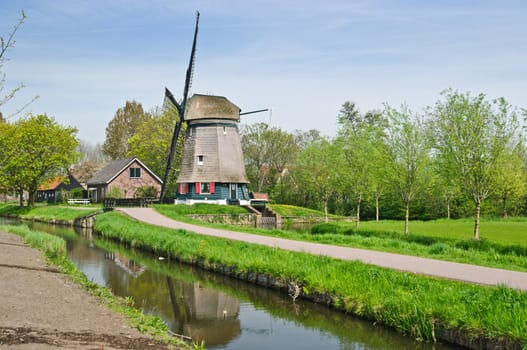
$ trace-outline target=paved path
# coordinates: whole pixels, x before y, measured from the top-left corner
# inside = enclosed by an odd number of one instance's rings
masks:
[[[513,288],[527,291],[527,273],[444,261],[404,255],[369,250],[298,241],[279,238],[224,230],[194,225],[173,220],[162,215],[151,208],[119,208],[118,210],[135,219],[150,224],[175,229],[181,229],[199,234],[258,244],[288,250],[327,256],[345,260],[358,260],[368,264],[437,277],[474,283],[488,285],[504,284]]]

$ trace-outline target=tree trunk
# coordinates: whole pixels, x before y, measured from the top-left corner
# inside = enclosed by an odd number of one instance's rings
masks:
[[[19,190],[19,206],[22,207],[24,206],[24,191],[22,187]]]
[[[409,234],[409,203],[406,203],[405,208],[405,221],[404,234],[407,235]]]
[[[506,219],[508,219],[507,204],[507,197],[505,194],[503,197],[503,217]]]
[[[447,219],[450,219],[451,218],[450,205],[450,200],[448,197],[447,202]]]
[[[477,200],[475,200],[476,207],[475,210],[475,219],[474,234],[474,238],[475,240],[479,240],[479,234],[480,222],[481,202],[478,198]]]
[[[356,213],[356,229],[358,229],[360,224],[360,211],[361,201],[361,197],[360,195],[357,202]]]
[[[328,223],[329,219],[328,221],[328,200],[326,199],[324,199],[324,211],[325,219],[325,223]]]
[[[379,222],[380,217],[379,212],[379,195],[377,194],[375,194],[375,201],[376,205],[375,203],[376,209],[376,222]]]

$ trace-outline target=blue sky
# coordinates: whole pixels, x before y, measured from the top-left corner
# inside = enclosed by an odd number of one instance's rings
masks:
[[[24,82],[26,87],[15,100],[0,108],[7,116],[34,95],[41,97],[26,110],[33,113],[46,113],[62,124],[78,127],[80,138],[94,143],[104,141],[106,125],[127,100],[137,100],[147,110],[161,105],[165,86],[177,97],[181,96],[190,52],[196,9],[201,13],[195,72],[191,92],[226,96],[244,111],[270,107],[273,112],[243,117],[243,123],[266,122],[289,131],[316,129],[329,136],[335,135],[338,111],[345,101],[355,101],[362,112],[383,108],[383,102],[395,107],[405,103],[415,112],[434,104],[446,88],[487,94],[489,98],[504,97],[514,106],[527,108],[527,1],[392,1],[388,0],[368,1],[339,0],[315,1],[265,1],[95,0],[87,1],[65,0],[0,0],[0,35],[6,37],[23,9],[28,17],[16,36],[16,47],[8,52],[9,61],[4,64],[8,88]]]

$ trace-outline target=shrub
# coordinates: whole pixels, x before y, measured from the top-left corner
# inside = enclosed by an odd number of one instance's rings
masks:
[[[311,234],[322,234],[333,233],[331,234],[339,233],[340,229],[340,228],[337,224],[333,223],[322,223],[312,226],[311,230]]]

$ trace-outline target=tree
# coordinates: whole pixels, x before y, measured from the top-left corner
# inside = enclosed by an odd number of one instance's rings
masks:
[[[361,202],[370,194],[374,194],[376,205],[376,215],[377,221],[379,216],[379,198],[383,190],[385,176],[382,171],[385,167],[386,162],[383,156],[385,148],[382,141],[384,123],[380,112],[372,111],[362,115],[353,102],[345,102],[342,107],[338,119],[340,126],[339,135],[336,141],[342,154],[345,170],[341,176],[343,183],[343,192],[350,195],[355,206],[356,228],[360,225]]]
[[[321,139],[313,143],[300,153],[296,160],[292,176],[297,186],[297,191],[301,194],[308,196],[312,196],[315,200],[322,204],[326,222],[328,221],[328,203],[332,195],[339,191],[341,186],[338,168],[337,148],[335,144],[325,139]]]
[[[33,207],[36,197],[37,188],[50,177],[64,174],[67,170],[78,158],[76,150],[78,143],[76,137],[77,129],[72,127],[63,127],[54,120],[46,115],[38,115],[18,120],[13,126],[13,132],[10,140],[9,155],[10,159],[3,170],[10,176],[13,183],[19,189],[21,207],[23,203],[22,190],[27,190],[29,194],[28,205]]]
[[[14,189],[15,183],[13,176],[12,170],[8,167],[11,163],[14,152],[16,148],[13,143],[13,137],[14,129],[12,125],[8,123],[0,123],[0,190],[5,196],[8,191]]]
[[[129,147],[128,156],[135,156],[139,158],[156,174],[162,178],[166,170],[167,158],[169,156],[172,136],[176,122],[176,118],[169,113],[159,113],[153,112],[151,118],[146,121],[138,131],[129,139],[128,143]],[[183,146],[185,130],[183,128],[180,135],[173,162],[172,171],[168,178],[167,194],[175,190],[175,181],[179,173],[183,154]]]
[[[499,169],[494,188],[494,192],[496,196],[500,201],[502,205],[501,208],[503,217],[508,218],[510,203],[518,199],[526,193],[527,189],[527,175],[524,160],[525,150],[522,143],[520,141],[513,149],[507,148],[502,156],[498,161],[495,168]]]
[[[271,191],[281,180],[285,170],[294,160],[300,149],[295,136],[280,129],[275,127],[271,128],[265,123],[257,123],[250,125],[244,126],[241,131],[241,140],[247,174],[253,188],[257,191]]]
[[[128,141],[141,127],[152,116],[148,113],[144,112],[142,105],[135,101],[126,101],[125,106],[117,110],[114,117],[109,123],[106,129],[106,139],[103,145],[103,153],[113,160],[120,159],[126,157],[130,150]]]
[[[430,112],[434,119],[435,149],[442,172],[454,174],[464,192],[474,200],[474,239],[479,239],[481,204],[492,193],[500,179],[499,173],[503,171],[500,167],[504,162],[503,158],[506,154],[507,148],[514,147],[516,140],[516,133],[519,127],[516,114],[508,103],[502,98],[489,102],[483,93],[473,97],[468,92],[463,94],[450,90],[445,90],[442,94],[444,101],[438,101]]]
[[[403,105],[399,111],[386,105],[385,112],[388,121],[388,125],[385,134],[385,141],[388,148],[388,158],[392,182],[397,190],[402,200],[405,213],[405,221],[404,232],[407,236],[409,232],[409,219],[410,205],[418,193],[424,191],[427,187],[429,175],[429,145],[422,118],[412,112],[407,106]]]

